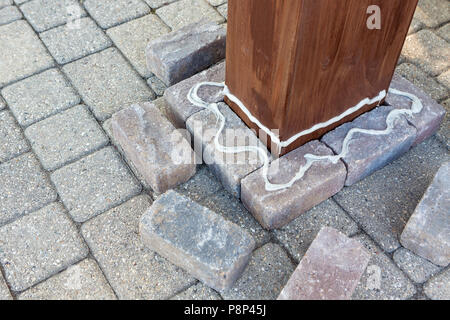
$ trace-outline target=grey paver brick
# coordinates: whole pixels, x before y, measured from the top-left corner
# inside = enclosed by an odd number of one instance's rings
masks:
[[[8,300],[12,300],[13,299],[6,284],[5,280],[4,280],[2,275],[0,275],[0,301]]]
[[[190,180],[174,189],[178,192],[188,197],[197,202],[202,202],[200,201],[210,196],[212,196],[219,192],[222,187],[220,183],[206,166],[202,166],[197,172]]]
[[[171,298],[171,300],[200,300],[204,301],[209,300],[221,300],[221,298],[219,294],[210,288],[204,285],[200,282]]]
[[[13,6],[9,6],[4,8],[0,9],[0,25],[8,24],[9,23],[22,18],[22,14],[21,13],[17,8]]]
[[[151,76],[147,81],[147,83],[154,92],[159,97],[163,96],[165,91],[167,88],[167,86],[159,79],[155,76]]]
[[[428,27],[433,28],[449,20],[450,20],[449,13],[448,2],[445,0],[420,0],[418,6],[416,10],[415,16],[424,24]]]
[[[12,5],[13,3],[13,1],[11,0],[0,0],[0,8]]]
[[[176,267],[160,256],[144,247],[139,236],[138,226],[140,217],[151,206],[151,200],[146,196],[138,196],[82,225],[82,233],[109,282],[114,289],[120,299],[166,299],[190,285],[194,284],[195,280],[182,270]]]
[[[57,170],[51,174],[51,178],[61,198],[73,219],[78,222],[83,222],[127,200],[141,191],[141,187],[125,166],[117,152],[111,147],[107,147],[76,162]]]
[[[299,262],[319,232],[324,227],[331,227],[336,229],[348,236],[352,236],[358,232],[358,227],[354,221],[330,198],[303,214],[286,226],[281,229],[274,231],[275,236],[283,245],[287,249],[291,256]]]
[[[346,300],[350,299],[358,283],[366,268],[371,256],[367,250],[356,240],[347,237],[335,229],[328,227],[323,227],[305,254],[297,268],[280,294],[278,300]]]
[[[3,70],[0,74],[0,88],[11,82],[22,79],[50,67],[54,64],[52,59],[37,36],[28,24],[24,20],[19,20],[0,27],[0,46],[2,49],[2,59],[0,59],[0,70]]]
[[[199,23],[190,25],[168,34],[150,41],[147,46],[146,51],[146,58],[148,69],[152,72],[168,86],[172,85],[188,78],[218,62],[225,58],[226,28],[222,26],[218,26],[214,21],[209,23]]]
[[[94,21],[89,18],[82,18],[77,21],[79,27],[75,28],[70,25],[64,25],[44,32],[40,34],[42,40],[52,55],[59,64],[64,64],[85,56],[102,50],[111,45],[111,42],[101,29],[97,27]]]
[[[85,0],[84,3],[85,8],[101,27],[105,29],[124,22],[140,17],[150,12],[150,8],[142,0]]]
[[[134,103],[143,102],[154,99],[154,94],[134,70],[132,70],[120,54],[113,47],[68,64],[63,67],[63,71],[68,75],[72,82],[79,91],[84,101],[90,108],[93,112],[96,118],[102,121],[108,118],[117,111]]]
[[[263,168],[250,174],[241,181],[241,194],[242,202],[264,228],[271,230],[281,228],[308,210],[337,193],[343,188],[346,177],[346,170],[344,165],[340,160],[335,164],[329,161],[315,162],[301,179],[295,182],[291,187],[275,191],[267,191],[263,175]],[[312,141],[280,158],[270,164],[268,180],[275,184],[281,184],[289,182],[306,163],[305,154],[311,154],[321,156],[334,155],[330,149],[318,141]]]
[[[450,300],[450,268],[448,268],[440,274],[428,281],[424,287],[424,291],[426,295],[431,299],[436,300]]]
[[[108,137],[104,134],[101,128],[89,112],[86,107],[82,105],[78,105],[68,110],[39,122],[29,127],[25,130],[25,134],[29,140],[34,151],[45,169],[50,170],[54,170],[62,166],[68,162],[78,159],[85,155],[106,145],[109,141]]]
[[[71,266],[62,272],[35,286],[22,293],[18,297],[19,300],[116,300],[115,295],[102,273],[96,262],[92,259],[88,258],[76,264]]]
[[[209,286],[217,290],[229,289],[240,276],[245,268],[255,245],[253,238],[245,231],[237,225],[226,220],[217,214],[186,197],[172,190],[159,197],[142,217],[140,224],[140,233],[142,240],[150,249],[154,250],[176,265],[184,269]]]
[[[14,118],[9,111],[2,111],[0,114],[0,163],[4,162],[25,152],[29,151],[29,146],[24,137],[20,128],[16,123]]]
[[[85,16],[84,10],[76,0],[33,0],[24,4],[20,7],[25,17],[37,32],[42,32],[56,26],[69,23],[75,19]]]
[[[162,22],[160,18],[153,14],[150,14],[140,18],[112,28],[107,30],[107,33],[115,44],[134,66],[141,76],[145,77],[149,77],[153,74],[147,67],[145,55],[145,48],[150,41],[170,32],[170,29]]]
[[[180,0],[156,10],[156,14],[161,17],[162,20],[174,30],[179,29],[190,24],[206,20],[213,21],[220,23],[224,22],[224,18],[204,0]]]
[[[57,69],[52,69],[44,72],[21,81],[7,87],[2,90],[2,94],[7,102],[10,108],[20,125],[27,126],[75,105],[80,102],[80,98],[71,86],[63,76]]]
[[[447,23],[447,24],[443,26],[439,29],[437,30],[437,34],[446,40],[446,41],[450,42],[450,23]]]
[[[355,300],[405,300],[411,298],[416,292],[415,286],[413,284],[392,261],[389,257],[385,254],[365,235],[359,235],[354,238],[362,243],[371,253],[372,257],[368,264],[368,266],[357,287],[352,297]]]
[[[145,0],[145,1],[152,9],[156,9],[160,7],[171,3],[176,1],[178,0]]]
[[[35,212],[22,217],[11,223],[0,228],[0,262],[4,269],[6,278],[13,291],[22,291],[60,271],[85,257],[88,253],[88,248],[84,243],[75,226],[67,216],[61,204],[53,203]]]
[[[442,163],[450,159],[447,150],[435,139],[430,139],[412,149],[405,156],[357,184],[351,187],[345,188],[333,197],[340,205],[359,225],[367,233],[387,252],[392,252],[400,246],[398,239],[405,225],[433,178]]]
[[[227,300],[272,300],[276,299],[291,275],[295,267],[283,249],[278,244],[268,243],[254,252],[248,266],[242,276],[232,288],[221,292],[222,297]]]
[[[408,275],[410,279],[417,283],[423,283],[429,279],[433,275],[440,271],[441,268],[426,260],[416,255],[410,251],[404,248],[401,248],[394,252],[393,258],[398,267],[402,270]]]
[[[57,195],[46,175],[40,168],[38,161],[32,153],[27,153],[4,163],[0,164],[0,181],[3,181],[0,185],[0,226],[23,215],[39,209],[56,199]]]

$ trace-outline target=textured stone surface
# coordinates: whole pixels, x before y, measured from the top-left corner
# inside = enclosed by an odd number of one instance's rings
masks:
[[[320,231],[315,239],[302,259],[299,265],[282,291],[277,299],[284,300],[346,300],[350,299],[370,259],[370,255],[358,241],[348,238],[333,228],[325,227]]]
[[[385,166],[408,151],[413,144],[416,138],[416,132],[415,128],[408,124],[404,117],[400,117],[395,123],[393,130],[388,134],[378,136],[359,133],[353,135],[347,155],[343,159],[347,169],[347,177],[345,185],[350,186],[363,179]],[[341,153],[343,142],[349,131],[354,128],[381,130],[386,129],[386,118],[393,107],[382,106],[360,116],[352,122],[344,124],[335,129],[324,136],[321,141],[331,148],[337,154]]]
[[[167,86],[159,79],[155,76],[153,76],[148,79],[147,78],[147,83],[154,92],[159,97],[163,96],[165,91],[167,88]]]
[[[317,206],[306,212],[297,218],[289,224],[281,229],[273,231],[276,237],[288,251],[293,258],[299,262],[319,232],[324,227],[331,227],[336,229],[343,233],[347,236],[351,236],[357,233],[359,229],[355,222],[330,198]]]
[[[55,69],[52,69],[39,74],[16,83],[7,87],[2,90],[2,94],[7,102],[10,108],[20,125],[25,126],[30,125],[47,117],[69,108],[79,103],[80,99],[71,86],[59,71]]]
[[[437,31],[438,35],[445,39],[448,42],[450,42],[450,23],[447,23],[447,24],[443,26]]]
[[[220,152],[217,148],[213,140],[219,129],[219,123],[213,113],[208,110],[204,110],[191,116],[186,123],[186,127],[192,135],[194,140],[195,150],[198,154],[201,145],[203,152],[203,161],[208,165],[210,169],[221,182],[225,189],[238,199],[241,195],[241,180],[248,175],[262,166],[263,162],[255,152],[249,152],[234,154],[228,154]],[[224,103],[219,103],[219,110],[224,116],[226,120],[225,129],[219,138],[219,143],[228,147],[257,146],[265,147],[252,130],[250,130],[238,116]]]
[[[404,247],[412,251],[416,254],[427,259],[436,264],[444,267],[450,264],[450,162],[446,162],[438,171],[433,181],[415,210],[402,233],[400,241]]]
[[[2,275],[0,275],[0,301],[8,300],[12,300],[12,297],[6,284],[4,280]]]
[[[0,201],[0,226],[23,215],[34,211],[41,208],[56,199],[57,195],[46,175],[40,168],[39,162],[32,153],[27,153],[0,165]]]
[[[412,84],[412,83],[398,75],[394,75],[394,77],[390,87],[401,91],[413,94],[419,98],[423,105],[423,109],[420,113],[416,114],[411,117],[408,117],[408,121],[416,128],[417,132],[416,140],[415,140],[414,145],[420,144],[425,140],[436,133],[440,126],[445,115],[445,109],[421,90]],[[410,109],[412,104],[409,99],[389,93],[386,99],[386,102],[393,107],[401,109]]]
[[[142,218],[140,225],[140,233],[143,241],[148,247],[162,255],[175,264],[183,268],[209,286],[218,290],[230,288],[239,277],[247,264],[255,244],[253,238],[246,232],[236,225],[227,221],[208,209],[173,191],[169,191],[157,199]]]
[[[51,178],[61,198],[73,219],[78,222],[83,222],[127,200],[141,191],[141,187],[135,179],[129,172],[117,153],[112,147],[107,147],[69,165],[55,171],[51,174]]]
[[[450,268],[447,268],[445,271],[431,279],[424,287],[425,294],[431,299],[436,300],[450,300]]]
[[[129,60],[139,73],[142,76],[147,78],[152,75],[151,71],[147,67],[145,55],[145,49],[149,41],[160,37],[171,31],[161,20],[160,18],[153,14],[150,14],[143,17],[112,28],[107,31],[107,33],[114,43]]]
[[[145,1],[152,9],[156,9],[164,5],[169,4],[178,0],[145,0]]]
[[[176,30],[191,24],[206,20],[220,23],[224,22],[224,18],[216,11],[204,0],[180,0],[156,10],[156,14],[161,17],[162,20],[174,30]]]
[[[359,235],[353,239],[355,239],[361,242],[370,252],[372,256],[364,273],[352,297],[355,300],[405,300],[410,298],[417,292],[413,284],[397,267],[388,256],[381,251],[366,235]]]
[[[206,286],[199,282],[198,284],[192,286],[186,290],[182,292],[171,298],[171,300],[200,300],[204,301],[211,300],[221,300],[221,299],[220,295],[210,288]]]
[[[217,8],[217,9],[222,16],[226,19],[228,19],[228,4],[226,3],[222,5]]]
[[[339,204],[360,226],[374,240],[387,252],[394,252],[400,245],[398,239],[412,213],[431,182],[435,174],[443,162],[450,160],[449,152],[435,139],[429,139],[415,148],[411,149],[406,155],[352,187],[346,188],[333,197]]]
[[[0,9],[0,25],[8,24],[9,23],[22,18],[22,14],[21,13],[16,7],[12,6],[10,6]]]
[[[116,25],[142,16],[150,12],[150,8],[141,0],[85,0],[84,5],[89,14],[96,20],[100,27],[105,29]]]
[[[29,150],[29,146],[24,137],[20,128],[16,123],[14,118],[9,111],[2,111],[0,114],[0,163],[4,162],[21,154]]]
[[[42,33],[40,36],[42,40],[49,50],[52,55],[59,64],[64,64],[104,49],[111,45],[111,41],[106,36],[100,28],[98,28],[93,20],[89,18],[82,18],[77,21],[79,27],[75,28],[70,25],[64,25]]]
[[[4,109],[6,107],[6,103],[2,97],[0,97],[0,110]]]
[[[276,191],[266,191],[262,168],[242,180],[241,193],[242,202],[264,228],[271,229],[281,228],[303,213],[340,191],[344,184],[346,173],[344,164],[340,161],[336,164],[327,161],[323,162],[316,162],[305,174],[303,178],[299,180],[291,187]],[[313,141],[272,162],[269,172],[269,179],[272,183],[280,184],[289,182],[306,162],[304,155],[311,154],[323,156],[333,154],[329,148],[317,141]]]
[[[170,87],[165,91],[164,96],[166,99],[169,106],[169,110],[171,117],[175,122],[178,127],[185,127],[186,120],[195,113],[203,110],[203,109],[195,106],[188,101],[187,95],[192,87],[198,83],[206,81],[219,82],[224,82],[225,78],[225,62],[222,62],[198,74],[175,85]],[[221,88],[205,86],[200,89],[198,93],[201,99],[207,102],[218,102],[223,101],[223,96]]]
[[[174,189],[178,192],[188,197],[197,202],[200,202],[204,199],[208,197],[214,197],[215,194],[219,193],[219,191],[222,187],[215,177],[211,172],[206,166],[202,166],[197,172],[190,180]]]
[[[178,185],[187,181],[194,175],[196,170],[195,155],[189,143],[180,132],[176,130],[173,126],[161,113],[153,104],[147,103],[146,104],[134,105],[115,114],[112,119],[113,134],[116,140],[124,151],[127,157],[134,165],[147,182],[156,193],[162,193]]]
[[[242,276],[231,289],[220,292],[223,298],[229,300],[274,300],[279,294],[291,275],[295,268],[284,250],[278,244],[268,243],[254,252],[248,266]]]
[[[393,258],[398,267],[402,270],[408,275],[410,279],[417,283],[423,283],[429,279],[433,275],[441,269],[439,267],[424,259],[416,255],[410,251],[404,248],[400,248],[394,253]]]
[[[74,85],[79,91],[84,101],[92,110],[96,118],[102,121],[108,118],[114,113],[125,107],[135,103],[152,100],[154,95],[145,83],[114,48],[111,48],[63,66],[63,70],[68,76]]]
[[[82,233],[109,282],[120,299],[141,299],[145,300],[156,299],[166,299],[185,288],[195,283],[194,279],[190,277],[187,273],[171,264],[166,260],[143,246],[139,234],[138,226],[140,217],[151,206],[151,200],[146,196],[138,196],[119,206],[118,206],[82,225]]]
[[[106,145],[109,140],[93,117],[84,105],[79,105],[56,115],[39,122],[29,127],[25,130],[25,134],[29,140],[33,149],[43,166],[47,170],[54,170],[71,161],[77,160],[83,156]]]
[[[58,274],[30,289],[22,293],[18,297],[19,300],[115,300],[116,298],[114,293],[108,284],[100,269],[95,261],[91,259],[85,259],[79,263],[70,267]]]
[[[159,38],[150,41],[146,49],[146,58],[148,68],[152,72],[168,86],[172,85],[186,79],[207,68],[225,58],[225,53],[226,31],[225,27],[219,26],[213,22],[208,23],[199,23],[188,26]]]
[[[12,5],[13,4],[12,0],[0,0],[0,8],[1,8]]]
[[[449,20],[449,16],[448,1],[444,0],[420,0],[416,11],[415,15],[425,26],[433,28]]]
[[[88,253],[88,249],[79,234],[75,226],[67,216],[61,204],[53,203],[42,209],[19,219],[7,225],[0,228],[0,262],[4,269],[6,278],[13,291],[22,291],[60,271],[85,257]]]
[[[0,27],[0,48],[2,48],[2,59],[0,59],[0,70],[3,70],[0,74],[0,88],[11,82],[19,80],[46,69],[50,67],[54,64],[52,59],[41,42],[38,37],[27,23],[23,20],[19,20]]]

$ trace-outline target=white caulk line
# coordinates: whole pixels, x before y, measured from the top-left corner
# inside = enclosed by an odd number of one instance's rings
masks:
[[[217,103],[208,103],[200,99],[198,95],[198,91],[200,87],[206,85],[220,87],[224,87],[224,93],[226,93],[227,88],[224,83],[208,82],[203,82],[195,85],[189,92],[187,98],[193,104],[199,107],[207,109],[213,112],[220,123],[220,126],[214,140],[215,146],[220,152],[227,153],[256,152],[264,164],[262,168],[266,191],[279,191],[291,187],[296,181],[300,180],[315,162],[326,161],[336,163],[348,154],[350,141],[356,133],[371,135],[386,135],[392,132],[396,121],[402,115],[411,115],[422,112],[423,106],[420,100],[414,95],[394,89],[389,89],[389,92],[396,95],[400,95],[409,99],[413,102],[411,109],[395,109],[390,112],[386,119],[387,128],[384,130],[372,130],[356,128],[351,129],[347,134],[343,142],[341,154],[335,155],[321,156],[310,154],[305,154],[306,164],[300,168],[296,174],[288,183],[282,184],[273,184],[269,181],[268,174],[270,162],[265,149],[261,147],[252,146],[226,147],[219,143],[219,138],[225,126],[225,118],[218,108]],[[371,99],[367,98],[363,100],[356,106],[350,109],[358,108],[360,104],[375,103],[380,96],[384,96],[380,100],[386,96],[386,92],[382,91],[379,97]],[[243,106],[243,111],[248,110]],[[229,97],[233,102],[238,103]]]

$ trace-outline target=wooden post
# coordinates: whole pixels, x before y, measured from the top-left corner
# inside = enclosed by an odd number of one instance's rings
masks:
[[[418,0],[228,0],[229,9],[226,62],[226,83],[231,94],[236,97],[261,124],[269,129],[279,129],[279,141],[285,141],[317,125],[324,128],[303,134],[288,146],[282,148],[281,154],[287,153],[311,140],[316,139],[341,124],[352,120],[359,115],[372,109],[384,99],[383,91],[388,89],[417,4]],[[259,127],[228,97],[226,101],[248,126],[259,132]],[[352,110],[366,98],[378,98],[376,102]]]

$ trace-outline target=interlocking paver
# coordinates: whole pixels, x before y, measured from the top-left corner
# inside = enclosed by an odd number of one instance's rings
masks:
[[[226,3],[222,5],[217,8],[218,12],[226,19],[228,19],[228,4]]]
[[[8,300],[12,300],[12,298],[11,293],[10,293],[5,281],[3,278],[3,277],[0,273],[0,301]]]
[[[154,94],[148,87],[144,81],[128,64],[115,48],[110,48],[100,52],[89,56],[63,66],[63,70],[68,76],[81,95],[84,101],[90,108],[93,112],[96,118],[102,121],[108,118],[117,111],[134,103],[143,102],[154,99]]]
[[[0,25],[8,24],[9,23],[22,18],[22,14],[21,13],[17,8],[18,7],[10,6],[8,7],[7,7],[0,9]]]
[[[112,40],[122,53],[125,55],[141,76],[148,78],[153,74],[147,67],[145,55],[145,48],[150,41],[163,35],[170,32],[170,28],[165,25],[157,15],[150,14],[143,17],[112,28],[107,30],[107,33]]]
[[[151,206],[151,200],[146,196],[141,195],[83,224],[82,233],[109,282],[114,289],[120,299],[167,299],[184,288],[195,283],[195,280],[182,270],[176,267],[160,256],[144,247],[139,236],[138,226],[140,217]]]
[[[415,286],[413,284],[392,261],[389,257],[385,254],[365,235],[360,235],[353,238],[362,243],[369,251],[372,255],[367,268],[358,285],[352,297],[355,300],[405,300],[411,298],[416,292]]]
[[[218,23],[221,23],[225,21],[223,17],[204,0],[180,0],[156,10],[156,14],[161,17],[162,20],[174,30],[179,29],[190,24],[199,22],[205,20],[214,21]]]
[[[116,25],[142,16],[150,12],[150,8],[141,0],[85,0],[84,5],[86,9],[102,28],[106,29]]]
[[[80,98],[62,74],[56,69],[52,69],[44,72],[21,81],[7,87],[2,90],[2,94],[20,125],[24,126],[28,126],[47,117],[69,108],[79,103]]]
[[[426,295],[431,299],[436,300],[450,300],[450,268],[448,268],[440,274],[429,280],[424,287],[424,291]]]
[[[221,298],[219,294],[210,288],[206,286],[199,282],[186,290],[182,292],[171,298],[171,300],[200,300],[204,301],[211,300],[221,300]]]
[[[145,0],[145,1],[152,9],[156,9],[164,5],[170,4],[171,3],[176,1],[178,0]]]
[[[19,20],[0,27],[0,48],[2,48],[2,59],[0,59],[0,70],[3,70],[0,74],[0,88],[9,83],[22,79],[40,71],[47,69],[53,65],[53,60],[46,50],[42,43],[29,25],[24,20]]]
[[[387,252],[394,252],[400,245],[398,239],[405,225],[443,161],[448,161],[450,157],[446,149],[436,139],[432,138],[412,149],[401,158],[357,184],[343,190],[333,197],[340,205],[360,226],[368,234]]]
[[[86,107],[82,105],[78,105],[68,110],[39,122],[29,127],[25,130],[25,134],[29,140],[34,151],[45,169],[50,170],[54,170],[62,166],[68,162],[78,159],[85,155],[106,145],[109,141],[108,137],[104,134],[101,128],[89,112]]]
[[[227,2],[227,0],[207,0],[212,6],[216,7],[223,4]]]
[[[70,24],[61,26],[44,32],[40,34],[42,40],[52,55],[59,64],[64,64],[85,56],[102,50],[111,45],[111,41],[109,39],[100,28],[98,28],[93,20],[89,18],[82,18],[77,21],[78,27],[72,27]]]
[[[24,4],[20,7],[25,17],[37,32],[42,32],[56,26],[68,23],[86,14],[80,4],[75,0],[33,0]]]
[[[57,196],[56,192],[51,185],[47,175],[40,169],[40,165],[38,161],[32,153],[27,153],[4,163],[0,164],[0,226],[23,215],[39,209],[51,202],[55,200]]]
[[[415,16],[424,24],[428,27],[433,28],[449,20],[450,20],[449,14],[448,1],[446,0],[420,0],[418,6],[416,10]]]
[[[61,198],[73,219],[78,222],[83,222],[127,200],[141,191],[141,187],[135,179],[129,172],[127,168],[120,158],[119,154],[111,147],[107,147],[74,163],[57,170],[51,174],[51,178]]]
[[[6,279],[14,291],[22,291],[60,271],[68,266],[81,260],[88,254],[88,250],[72,221],[68,218],[62,205],[57,202],[52,204],[0,228],[0,262],[4,269]]]
[[[13,3],[13,1],[11,0],[0,0],[0,8],[12,5]]]
[[[443,26],[439,29],[437,30],[437,34],[446,40],[446,41],[450,42],[450,23],[447,23],[447,24]]]
[[[18,296],[18,300],[116,300],[115,295],[102,273],[96,262],[92,259],[88,258],[68,268],[64,271],[56,275],[32,288],[29,289]]]
[[[248,266],[241,277],[231,289],[220,292],[223,298],[229,300],[273,300],[277,298],[282,289],[289,279],[295,267],[283,249],[277,244],[269,243],[254,251]]]
[[[319,232],[324,227],[333,227],[348,236],[354,236],[359,230],[356,224],[333,200],[329,199],[303,214],[286,226],[281,229],[274,231],[275,236],[283,245],[287,249],[291,256],[299,262]]]
[[[0,163],[4,162],[25,152],[29,151],[29,147],[24,137],[20,128],[16,123],[14,118],[9,111],[2,111],[0,114]]]
[[[417,283],[423,283],[429,279],[433,275],[440,271],[441,268],[435,265],[427,260],[416,255],[410,251],[404,248],[400,248],[394,253],[393,258],[398,267],[402,270],[408,275],[410,279]]]

